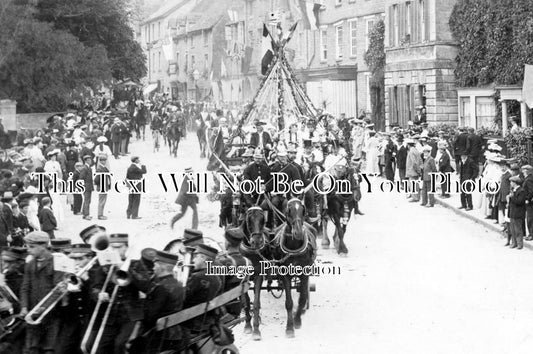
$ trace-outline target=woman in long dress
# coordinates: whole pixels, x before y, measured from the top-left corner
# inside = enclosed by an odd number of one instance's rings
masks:
[[[379,175],[379,139],[375,136],[376,132],[374,131],[370,131],[368,141],[367,139],[365,147],[366,159],[366,174],[372,174]]]
[[[60,225],[64,219],[64,211],[63,204],[61,196],[61,191],[58,185],[58,190],[54,191],[54,187],[50,186],[49,191],[52,203],[52,209],[53,213],[56,218],[58,225]],[[51,151],[47,154],[49,159],[44,166],[45,173],[54,174],[57,176],[57,181],[62,181],[63,177],[62,170],[59,161],[57,161],[57,156],[60,150],[56,149]]]

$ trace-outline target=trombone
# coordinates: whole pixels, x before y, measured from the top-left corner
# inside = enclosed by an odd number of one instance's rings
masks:
[[[111,280],[115,285],[102,320],[91,349],[90,352],[87,346],[89,342],[99,311],[103,301],[99,298],[90,320],[89,324],[84,335],[81,345],[81,349],[84,354],[95,354],[97,351],[105,328],[111,312],[112,307],[115,301],[119,288],[129,285],[132,281],[132,277],[129,271],[132,259],[131,255],[132,251],[130,249],[130,253],[119,269],[115,269],[115,265],[111,265],[101,290],[100,294],[105,293]]]
[[[66,274],[64,280],[59,283],[25,316],[25,320],[28,324],[33,325],[41,324],[43,320],[54,308],[60,300],[62,300],[67,293],[64,289],[65,285],[72,281],[72,277],[80,278],[85,273],[91,269],[97,261],[99,257],[95,256],[84,267],[74,274]]]
[[[81,269],[77,272],[73,274],[65,274],[64,280],[59,283],[25,316],[25,320],[28,324],[33,325],[41,324],[43,320],[64,297],[67,293],[64,287],[70,283],[74,285],[79,284],[79,279],[95,265],[98,260],[98,256],[95,256]],[[98,252],[106,250],[109,246],[109,237],[104,233],[91,237],[91,247],[93,251]]]

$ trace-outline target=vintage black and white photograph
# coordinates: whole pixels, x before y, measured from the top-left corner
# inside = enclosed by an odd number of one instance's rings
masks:
[[[0,354],[247,354],[276,353],[453,354],[530,354],[533,350],[533,86],[533,0],[0,0]]]

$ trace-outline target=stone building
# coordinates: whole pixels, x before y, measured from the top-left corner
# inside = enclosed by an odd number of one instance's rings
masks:
[[[385,39],[386,60],[385,79],[386,120],[388,126],[406,126],[410,120],[414,120],[417,107],[422,106],[427,109],[427,120],[429,124],[447,123],[456,124],[458,119],[457,91],[454,82],[454,70],[457,47],[452,37],[448,22],[456,0],[443,1],[433,0],[386,0]]]
[[[363,112],[371,115],[370,94],[370,74],[364,60],[364,55],[368,47],[368,35],[374,24],[384,16],[384,0],[371,1],[365,0],[323,0],[319,13],[319,30],[307,30],[300,26],[297,35],[297,44],[295,64],[299,76],[306,85],[308,95],[317,107],[325,108],[329,112],[337,116],[344,112],[348,117],[358,116]]]

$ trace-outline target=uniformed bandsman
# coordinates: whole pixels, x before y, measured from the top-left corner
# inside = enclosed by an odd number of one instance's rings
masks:
[[[59,315],[61,320],[60,327],[60,331],[61,335],[58,339],[56,353],[64,354],[77,353],[81,353],[80,344],[93,311],[95,303],[91,296],[92,281],[91,275],[94,275],[98,267],[96,264],[90,271],[85,273],[73,283],[70,283],[67,287],[68,293],[59,305]],[[76,271],[85,267],[94,256],[94,254],[88,244],[74,244],[67,250],[69,258],[74,260]]]

